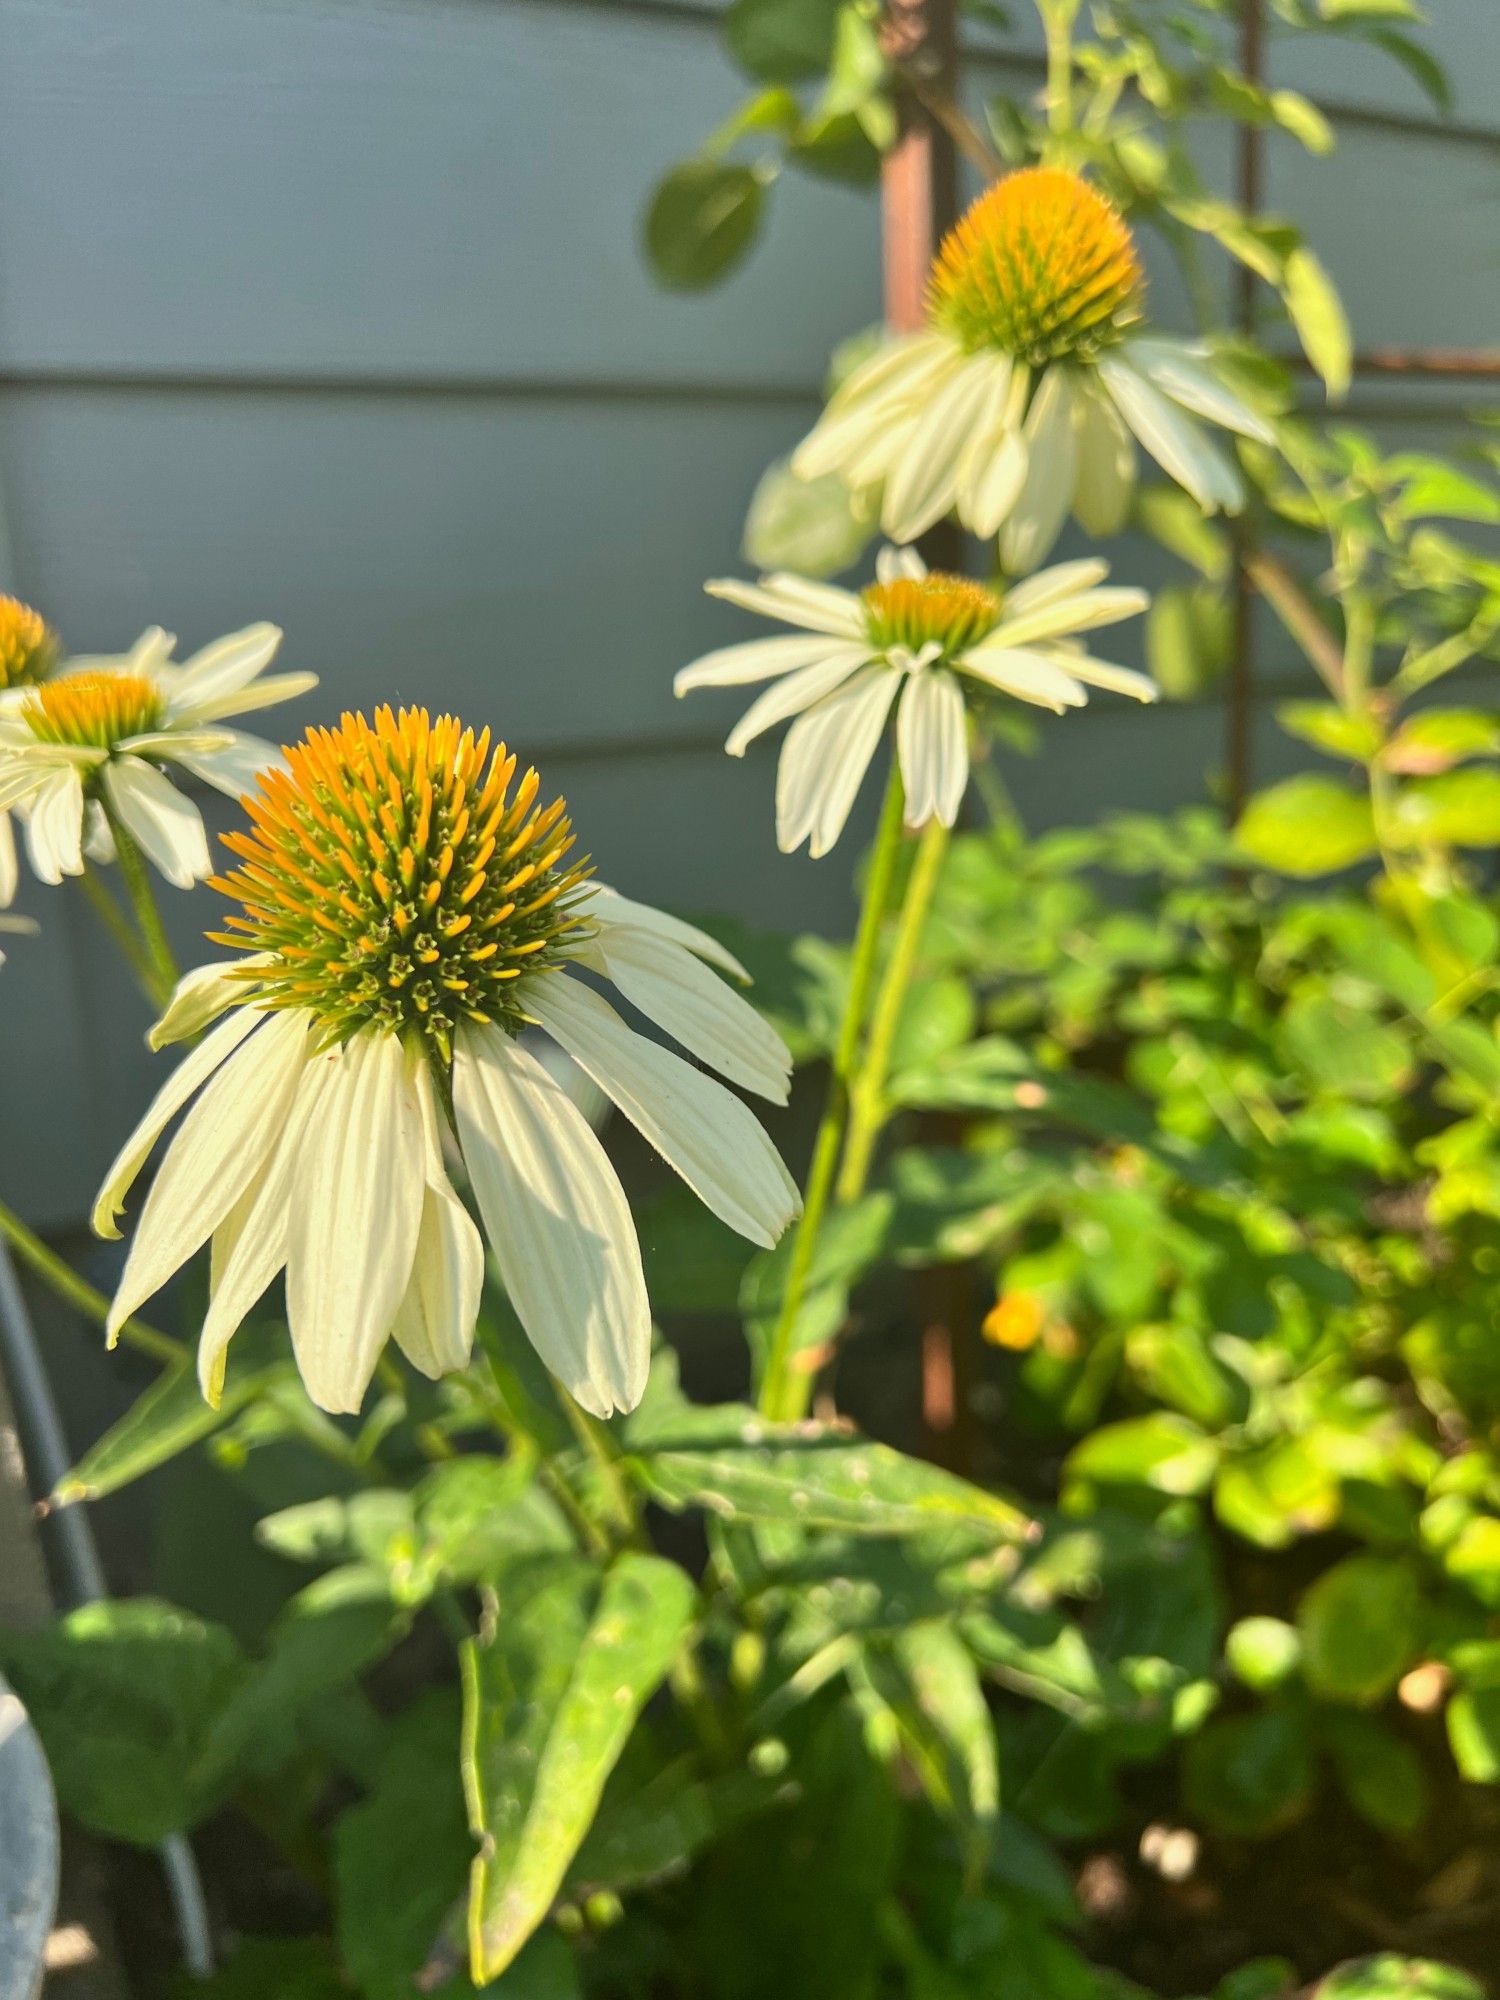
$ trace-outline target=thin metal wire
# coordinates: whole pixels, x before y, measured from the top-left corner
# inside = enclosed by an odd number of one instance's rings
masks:
[[[50,1493],[71,1468],[71,1454],[36,1338],[32,1320],[7,1247],[0,1241],[0,1358],[14,1402],[26,1461],[34,1480]],[[190,1843],[182,1834],[164,1839],[158,1850],[173,1908],[184,1964],[195,1978],[207,1978],[214,1972],[215,1960],[210,1923],[201,1880]],[[82,1506],[50,1509],[43,1522],[67,1602],[73,1606],[99,1601],[110,1593],[93,1530]]]

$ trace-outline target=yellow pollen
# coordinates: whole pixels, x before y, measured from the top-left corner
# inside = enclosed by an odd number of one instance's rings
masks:
[[[286,770],[263,773],[259,791],[244,801],[251,828],[222,837],[241,865],[210,884],[242,906],[215,941],[272,956],[260,1000],[313,1012],[334,1042],[366,1027],[415,1036],[446,1063],[456,1027],[465,1019],[494,1022],[515,1033],[523,1020],[511,983],[521,968],[544,966],[585,923],[575,909],[589,866],[569,859],[573,840],[563,801],[535,810],[538,780],[528,771],[512,792],[515,756],[447,716],[381,707],[372,720],[346,713],[333,729],[315,728],[286,753]],[[546,849],[529,867],[548,878],[546,895],[522,911],[507,905],[502,870],[491,863],[497,835],[507,858]]]
[[[969,579],[936,571],[921,578],[901,578],[870,586],[862,593],[870,642],[883,650],[900,647],[915,653],[934,643],[947,656],[975,643],[998,623],[1001,601],[997,593]]]
[[[1113,204],[1076,173],[1040,165],[1008,175],[981,195],[946,237],[935,259],[929,287],[928,312],[933,324],[951,333],[967,351],[997,350],[1035,368],[1069,357],[1090,358],[1138,318],[1144,279],[1130,231]]]
[[[46,743],[108,750],[123,740],[158,729],[163,719],[164,703],[158,685],[142,674],[86,669],[47,681],[27,695],[20,712],[36,739]]]
[[[57,637],[39,613],[16,598],[0,595],[0,689],[31,685],[46,679],[56,665],[59,649]]]

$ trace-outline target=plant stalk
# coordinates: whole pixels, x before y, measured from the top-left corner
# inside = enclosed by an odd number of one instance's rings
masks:
[[[143,982],[148,998],[159,1008],[165,1008],[180,978],[179,966],[163,925],[147,865],[137,843],[115,814],[106,809],[124,885],[138,925],[148,965]]]
[[[108,1297],[77,1273],[36,1235],[6,1203],[0,1201],[0,1233],[22,1259],[64,1301],[102,1325],[107,1321],[111,1303]],[[183,1343],[133,1317],[124,1322],[117,1333],[120,1341],[173,1366],[181,1366],[190,1359],[190,1349]]]

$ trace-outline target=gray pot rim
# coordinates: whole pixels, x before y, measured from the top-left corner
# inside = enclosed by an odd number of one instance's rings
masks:
[[[20,1698],[0,1675],[0,2000],[34,2000],[41,1986],[47,1940],[53,1924],[58,1893],[59,1831],[55,1796],[45,1754]]]

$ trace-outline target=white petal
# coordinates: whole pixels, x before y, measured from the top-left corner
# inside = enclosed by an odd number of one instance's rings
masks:
[[[1003,601],[1003,619],[1019,618],[1022,613],[1047,607],[1098,585],[1109,576],[1109,564],[1102,559],[1092,558],[1062,563],[1045,568],[1006,590]]]
[[[254,792],[260,776],[267,770],[283,768],[282,750],[267,740],[244,731],[227,731],[231,740],[228,747],[204,756],[181,756],[178,760],[196,776],[237,801]]]
[[[982,653],[976,652],[957,658],[954,663],[956,667],[1009,694],[1060,713],[1067,708],[1085,705],[1087,697],[1077,682],[1060,666],[1037,653],[1024,650],[991,649]]]
[[[1056,364],[1046,370],[1034,394],[1023,431],[1027,459],[1024,483],[1000,530],[1000,554],[1003,567],[1012,574],[1026,574],[1044,560],[1054,544],[1071,505],[1076,482],[1077,454],[1075,427],[1076,396],[1070,371]]]
[[[239,692],[269,664],[281,642],[283,632],[275,625],[261,622],[225,636],[203,648],[184,663],[176,679],[171,709],[174,716],[200,713],[203,705]]]
[[[1145,610],[1150,602],[1147,593],[1134,587],[1117,586],[1078,591],[1013,615],[1009,601],[1003,604],[1000,623],[977,645],[970,649],[970,657],[981,656],[989,649],[1002,651],[1115,623]]]
[[[786,1103],[792,1058],[778,1034],[748,1002],[690,952],[666,940],[616,927],[605,927],[595,942],[593,963],[634,1007],[705,1063],[738,1084],[778,1103]]]
[[[198,1035],[233,1005],[254,1000],[257,981],[249,975],[250,970],[272,963],[271,953],[253,953],[229,962],[216,962],[194,969],[180,979],[163,1014],[147,1033],[148,1046],[156,1051],[175,1042]]]
[[[871,667],[794,722],[785,739],[777,774],[777,840],[783,852],[793,852],[806,839],[814,859],[827,852],[837,841],[881,737],[889,710],[903,677],[891,668]]]
[[[1080,390],[1077,407],[1077,469],[1073,506],[1074,515],[1087,534],[1102,539],[1116,535],[1125,527],[1136,484],[1137,458],[1134,440],[1111,400],[1090,385]]]
[[[423,1130],[425,1188],[421,1220],[410,1280],[392,1325],[391,1334],[412,1365],[433,1380],[467,1365],[479,1308],[484,1269],[484,1246],[476,1226],[449,1182],[443,1162],[437,1112],[432,1081],[424,1066],[416,1075]]]
[[[27,846],[33,870],[42,882],[56,886],[64,876],[79,876],[85,867],[82,849],[84,802],[82,783],[75,769],[69,767],[51,772],[35,792],[29,804],[26,821]]]
[[[166,1152],[143,1209],[107,1323],[110,1339],[140,1304],[166,1283],[211,1236],[269,1157],[280,1135],[296,1081],[305,1061],[307,1016],[289,1012],[272,1017],[219,1067],[198,1098]]]
[[[1099,373],[1122,417],[1151,456],[1210,513],[1223,505],[1228,512],[1237,511],[1242,499],[1238,478],[1223,456],[1180,409],[1118,355],[1104,355],[1098,364]]]
[[[18,868],[16,847],[10,818],[7,813],[0,812],[0,908],[8,908],[13,901],[18,885]]]
[[[1089,685],[1130,696],[1141,701],[1152,702],[1160,697],[1160,689],[1148,675],[1085,655],[1068,653],[1057,662],[1067,674]]]
[[[298,1075],[280,1134],[264,1166],[214,1233],[212,1249],[209,1308],[200,1332],[197,1357],[200,1386],[206,1399],[216,1406],[222,1391],[227,1347],[233,1335],[287,1260],[293,1183],[299,1154],[309,1125],[333,1077],[328,1066],[316,1060],[305,1064]]]
[[[707,932],[659,909],[630,899],[596,879],[591,883],[587,914],[592,921],[625,928],[673,941],[699,957],[717,965],[745,983],[750,983],[751,976],[739,960]]]
[[[1209,369],[1188,345],[1159,336],[1137,338],[1124,344],[1122,354],[1159,390],[1184,407],[1207,420],[1262,444],[1274,445],[1274,431]]]
[[[997,378],[990,402],[983,414],[961,468],[957,502],[960,518],[973,533],[986,539],[994,535],[1017,501],[1026,480],[1029,457],[1021,422],[1030,371],[1023,367],[1017,367]]]
[[[889,338],[845,378],[828,401],[827,412],[838,412],[858,402],[900,391],[913,395],[923,389],[933,375],[952,365],[960,351],[949,335],[928,331]]]
[[[798,478],[811,479],[833,472],[847,472],[852,458],[857,457],[869,434],[889,426],[892,416],[935,389],[941,378],[963,362],[961,351],[946,336],[916,335],[889,342],[851,373],[832,398],[818,423],[792,454],[791,467]]]
[[[872,662],[868,647],[843,648],[837,657],[789,674],[758,697],[731,731],[724,745],[729,756],[741,757],[751,742],[776,724],[798,715],[842,686],[859,669]]]
[[[785,578],[766,578],[753,585],[730,579],[711,580],[704,587],[707,594],[742,608],[814,632],[845,639],[862,637],[864,630],[863,608],[857,596],[826,585],[827,599],[815,600],[803,590],[787,590]]]
[[[621,1186],[595,1133],[539,1063],[496,1028],[466,1025],[459,1032],[452,1075],[460,1141],[482,1217],[505,1287],[525,1330],[544,1362],[583,1407],[599,1417],[636,1406],[645,1388],[650,1356],[650,1315],[635,1228]]]
[[[232,740],[231,733],[221,729],[171,728],[134,735],[117,741],[113,747],[116,754],[154,760],[180,759],[184,756],[211,753],[227,747]]]
[[[172,886],[187,889],[213,872],[202,818],[197,808],[155,767],[130,757],[112,758],[104,768],[103,784],[110,806],[156,868]]]
[[[59,767],[40,759],[29,757],[23,760],[19,758],[0,758],[0,810],[6,810],[22,804],[39,789],[49,775]]]
[[[897,719],[897,744],[905,796],[905,824],[916,829],[934,817],[950,828],[955,823],[967,782],[969,766],[966,713],[961,687],[951,674],[939,669],[912,676],[903,693]]]
[[[723,1086],[670,1051],[631,1030],[600,995],[564,973],[525,984],[520,1003],[554,1037],[713,1212],[734,1230],[766,1248],[772,1247],[801,1207],[796,1187],[755,1115]]]
[[[394,1035],[367,1031],[311,1060],[329,1069],[298,1150],[292,1184],[287,1256],[288,1318],[296,1360],[309,1396],[321,1409],[348,1414],[358,1411],[411,1275],[423,1203],[422,1128],[413,1068],[423,1058],[407,1052]]]
[[[674,678],[674,693],[679,697],[699,687],[754,684],[819,663],[847,647],[850,642],[832,640],[825,634],[806,636],[767,638],[715,650],[679,671]]]
[[[297,698],[318,686],[319,675],[306,670],[259,678],[239,691],[222,695],[215,700],[192,703],[189,714],[194,722],[205,723],[250,712]]]
[[[222,1023],[184,1058],[156,1095],[145,1114],[125,1142],[107,1172],[92,1210],[91,1225],[96,1235],[114,1239],[121,1235],[117,1223],[130,1189],[162,1132],[196,1091],[266,1017],[261,1013],[246,1008]]]
[[[880,549],[876,558],[876,576],[881,585],[902,579],[919,580],[928,574],[927,565],[917,549],[912,547],[898,547],[887,544]]]
[[[972,356],[925,406],[915,429],[887,483],[882,504],[882,528],[896,542],[911,542],[949,511],[954,503],[963,459],[998,368],[1010,366],[992,355]]]

